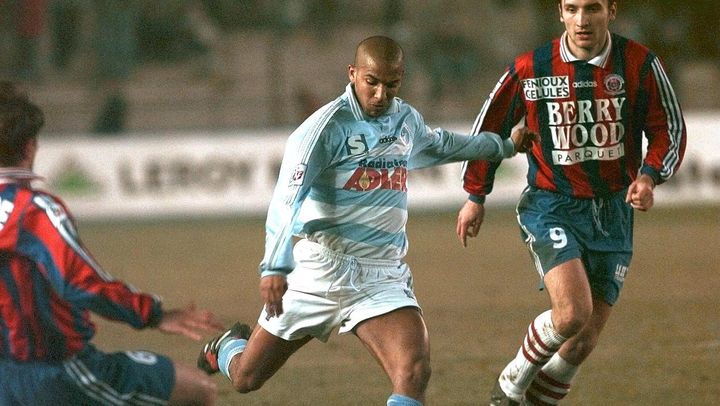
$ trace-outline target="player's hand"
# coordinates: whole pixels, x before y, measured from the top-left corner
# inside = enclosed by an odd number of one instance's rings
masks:
[[[538,141],[539,137],[537,133],[533,132],[527,127],[522,127],[517,129],[511,134],[511,138],[514,144],[516,152],[523,153],[529,151],[532,147],[533,142]]]
[[[482,204],[476,203],[470,200],[467,200],[459,212],[457,221],[456,232],[459,239],[463,247],[467,247],[467,237],[473,238],[477,236],[484,219],[484,207]]]
[[[642,174],[629,186],[625,201],[630,204],[635,209],[642,211],[646,211],[653,207],[654,201],[654,191],[655,184],[652,178],[648,175]]]
[[[260,289],[261,297],[265,305],[265,310],[267,314],[267,318],[276,317],[283,313],[282,298],[288,287],[286,277],[281,275],[272,275],[261,278],[260,283]]]
[[[163,317],[157,327],[161,331],[165,333],[182,335],[196,341],[202,340],[202,332],[212,332],[224,330],[224,326],[216,320],[214,314],[207,310],[203,309],[197,309],[194,303],[191,303],[185,307],[180,309],[171,309],[163,311]]]

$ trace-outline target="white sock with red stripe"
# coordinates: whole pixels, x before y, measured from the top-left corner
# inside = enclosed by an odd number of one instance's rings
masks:
[[[560,335],[554,328],[551,317],[551,309],[539,315],[529,326],[528,332],[515,358],[505,368],[502,372],[499,379],[500,385],[507,396],[515,400],[520,401],[536,375],[558,350],[566,338]]]
[[[556,405],[566,396],[570,389],[572,379],[576,374],[580,367],[566,362],[557,352],[543,367],[527,390],[526,397],[529,405],[538,406],[552,406]]]

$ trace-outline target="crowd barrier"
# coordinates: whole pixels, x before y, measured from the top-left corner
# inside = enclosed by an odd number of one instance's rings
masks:
[[[126,219],[191,218],[213,216],[261,216],[265,213],[276,179],[289,129],[255,131],[247,130],[221,133],[199,132],[176,134],[132,134],[115,138],[98,138],[87,136],[42,136],[35,171],[45,177],[44,188],[61,196],[78,218],[103,220]],[[684,164],[672,181],[657,189],[656,205],[720,204],[720,113],[695,113],[686,115],[688,142]],[[461,184],[461,163],[410,172],[408,179],[410,210],[447,210],[460,208],[466,197]],[[523,156],[504,161],[497,173],[494,192],[488,197],[487,205],[513,205],[526,184],[525,175],[527,165]],[[459,132],[468,131],[470,124],[459,123],[445,127]]]

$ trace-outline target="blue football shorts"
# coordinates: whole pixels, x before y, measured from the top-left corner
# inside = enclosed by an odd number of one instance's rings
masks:
[[[526,243],[537,271],[542,279],[553,268],[567,261],[578,258],[583,262],[593,295],[604,299],[611,306],[617,301],[630,265],[633,248],[633,209],[625,200],[626,190],[616,193],[606,198],[586,199],[578,199],[528,186],[523,193],[517,206],[517,217],[522,237]]]
[[[400,261],[369,259],[345,255],[329,249],[317,243],[302,238],[294,247],[295,269],[287,276],[288,288],[283,297],[283,314],[278,317],[267,318],[267,314],[263,308],[258,322],[265,330],[278,337],[288,340],[300,339],[307,336],[311,336],[324,342],[328,340],[333,329],[337,328],[340,334],[351,332],[362,321],[405,307],[420,308],[413,291],[412,275],[407,264]]]
[[[17,362],[13,360],[0,360],[0,406],[19,405],[166,405],[175,383],[175,371],[171,360],[166,357],[146,351],[133,351],[105,353],[90,346],[81,353],[67,360],[55,363],[41,362]]]

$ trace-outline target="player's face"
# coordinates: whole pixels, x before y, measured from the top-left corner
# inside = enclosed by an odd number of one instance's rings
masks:
[[[404,71],[403,64],[390,64],[377,62],[369,58],[357,65],[350,65],[348,68],[348,76],[354,88],[355,95],[365,114],[371,117],[377,117],[383,114],[389,107],[392,101],[399,91]]]
[[[606,42],[609,23],[615,18],[617,5],[613,0],[562,0],[559,5],[560,19],[564,24],[568,35],[568,45],[570,49],[577,58],[588,60],[598,55],[602,50]]]

